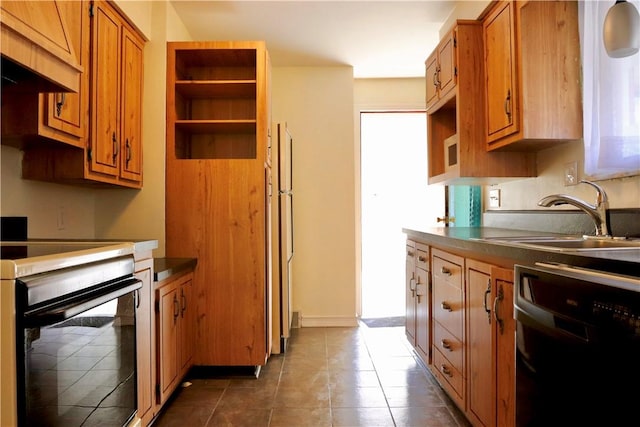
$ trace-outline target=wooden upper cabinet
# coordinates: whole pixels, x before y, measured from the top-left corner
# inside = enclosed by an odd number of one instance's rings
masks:
[[[21,67],[13,67],[3,63],[3,76],[22,84],[29,86],[28,90],[37,92],[69,91],[74,92],[78,90],[78,76],[84,69],[78,63],[70,29],[67,25],[64,9],[64,1],[51,0],[47,1],[15,1],[3,0],[0,4],[0,24],[2,43],[0,49],[3,59],[8,59],[13,64],[17,64]],[[3,79],[3,92],[5,87]]]
[[[87,124],[89,120],[89,13],[89,1],[76,0],[56,2],[60,17],[66,24],[68,40],[79,64],[85,71],[77,75],[77,92],[62,92],[40,93],[36,91],[27,91],[19,84],[15,86],[3,85],[2,110],[2,135],[3,143],[14,143],[18,145],[37,138],[43,138],[81,148],[85,148],[87,135]],[[4,7],[15,2],[3,2]]]
[[[514,13],[514,4],[510,2],[503,2],[485,19],[483,26],[485,39],[486,93],[487,136],[490,142],[518,131],[518,120],[516,72]]]
[[[434,106],[440,99],[446,99],[449,92],[455,85],[457,72],[456,67],[456,54],[455,50],[456,44],[456,30],[454,29],[443,38],[437,47],[425,62],[426,72],[426,106],[428,110]]]
[[[580,52],[578,26],[577,1],[499,1],[483,20],[486,103],[486,131],[487,149],[492,150],[508,147],[508,150],[525,150],[536,151],[553,145],[560,141],[582,139],[582,110],[580,80]]]
[[[109,177],[126,185],[137,187],[142,185],[141,129],[143,50],[143,42],[127,25],[116,11],[106,2],[96,1],[94,5],[91,29],[93,43],[91,52],[92,76],[91,104],[93,107],[91,115],[91,134],[89,146],[89,174]]]

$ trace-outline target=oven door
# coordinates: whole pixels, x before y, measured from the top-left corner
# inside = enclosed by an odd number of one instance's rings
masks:
[[[17,318],[18,344],[17,348],[18,374],[18,417],[20,426],[62,426],[66,427],[96,425],[105,426],[124,426],[134,417],[136,409],[136,360],[135,311],[138,299],[137,292],[142,283],[131,276],[100,287],[25,312]]]
[[[611,426],[638,425],[638,394],[635,387],[640,383],[640,294],[636,284],[629,286],[630,282],[617,281],[613,275],[592,276],[578,272],[516,266],[515,300],[516,334],[516,426]]]

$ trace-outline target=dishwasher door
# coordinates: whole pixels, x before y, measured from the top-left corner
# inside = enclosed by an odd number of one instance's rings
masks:
[[[618,276],[569,267],[533,267],[515,266],[516,365],[516,426],[611,426],[638,425],[639,419],[640,385],[640,279]]]

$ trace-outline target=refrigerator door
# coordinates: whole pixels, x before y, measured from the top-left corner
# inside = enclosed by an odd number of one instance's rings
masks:
[[[274,152],[276,154],[272,160],[272,170],[276,175],[274,181],[274,193],[278,195],[272,206],[272,248],[273,320],[272,353],[284,353],[290,333],[292,318],[292,296],[291,292],[292,280],[293,238],[293,198],[292,175],[292,152],[293,140],[284,122],[273,125],[275,131]]]

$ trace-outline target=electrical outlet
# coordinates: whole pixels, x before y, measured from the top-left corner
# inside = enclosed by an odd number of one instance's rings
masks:
[[[493,190],[489,190],[489,207],[492,208],[499,208],[501,204],[500,191],[499,189],[491,189]]]
[[[573,161],[571,162],[565,163],[564,172],[564,185],[567,186],[578,185],[578,172],[577,161]]]

